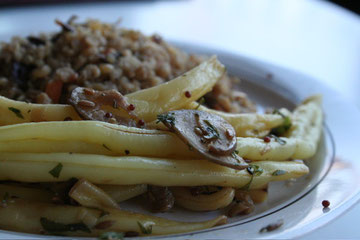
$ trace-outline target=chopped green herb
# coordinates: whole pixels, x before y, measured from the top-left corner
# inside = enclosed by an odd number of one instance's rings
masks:
[[[104,144],[102,144],[103,147],[109,151],[111,151],[111,149]]]
[[[277,170],[273,172],[272,175],[274,176],[278,176],[283,175],[287,173],[287,171],[283,170]]]
[[[289,116],[286,116],[278,110],[276,108],[273,112],[273,114],[279,114],[283,119],[284,120],[282,124],[279,126],[271,130],[271,134],[278,136],[280,136],[284,134],[287,130],[289,130],[292,125],[291,121]]]
[[[114,98],[113,101],[113,108],[116,109],[118,108],[118,104],[116,100]]]
[[[256,165],[250,164],[248,168],[247,169],[248,172],[251,176],[250,180],[246,185],[241,188],[243,190],[249,190],[251,184],[253,180],[254,176],[259,176],[263,173],[263,169],[260,167]]]
[[[100,240],[123,240],[124,238],[124,233],[112,232],[104,232],[106,233],[102,233],[99,237]]]
[[[143,234],[151,234],[152,232],[152,225],[150,225],[146,227],[140,222],[138,221],[137,223],[140,229]]]
[[[91,231],[84,223],[64,224],[55,222],[44,217],[40,217],[40,222],[44,230],[50,233],[55,233],[70,232],[81,231],[89,233],[91,233]]]
[[[173,113],[169,113],[171,114],[160,114],[157,116],[157,120],[156,124],[157,123],[161,122],[165,124],[166,123],[171,124],[169,125],[174,126],[175,124],[175,118]]]
[[[198,100],[198,106],[194,109],[196,110],[203,104],[205,103],[205,99],[206,98],[202,97]]]
[[[16,108],[10,107],[7,108],[14,113],[18,118],[24,119],[24,118],[20,110]]]
[[[1,202],[3,204],[0,204],[4,207],[8,206],[7,205],[8,200],[10,196],[8,192],[5,192],[5,193]]]
[[[59,178],[61,171],[63,167],[64,166],[60,163],[58,163],[53,169],[48,172],[55,178]]]
[[[273,114],[277,114],[281,116],[283,118],[287,117],[277,109],[274,109],[272,113]]]
[[[99,217],[101,217],[111,214],[107,211],[101,210],[101,213]]]
[[[193,146],[189,144],[187,144],[190,151],[194,150],[193,149]]]
[[[236,158],[239,156],[236,156],[240,153],[239,152],[238,150],[234,150],[234,152],[232,152],[232,157]]]
[[[208,135],[204,135],[203,137],[208,140],[213,139],[218,139],[220,137],[218,131],[209,121],[205,119],[206,120],[202,120],[206,123],[207,126],[206,129],[209,134]]]
[[[250,164],[248,168],[247,169],[247,170],[251,175],[258,176],[262,174],[263,173],[263,169],[257,165],[251,164]]]
[[[276,140],[274,141],[276,141],[281,145],[285,145],[286,143],[286,141],[275,135],[271,134],[272,135],[268,135]]]

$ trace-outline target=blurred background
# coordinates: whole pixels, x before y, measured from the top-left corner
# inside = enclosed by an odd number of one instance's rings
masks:
[[[263,0],[197,0],[159,1],[155,0],[145,1],[52,1],[0,0],[0,41],[8,41],[14,35],[21,35],[25,36],[36,33],[40,30],[44,32],[58,30],[53,19],[58,18],[65,21],[74,14],[79,16],[79,21],[89,18],[97,18],[107,22],[115,22],[121,17],[121,26],[140,30],[146,34],[159,33],[167,40],[197,44],[255,58],[310,75],[339,92],[351,102],[360,107],[360,99],[359,95],[360,85],[360,9],[357,0],[340,1],[280,0],[273,1]],[[360,214],[360,205],[344,216],[307,236],[303,239],[342,239],[346,238],[359,239],[360,233],[354,223]]]
[[[46,1],[7,0],[0,0],[1,5],[0,14],[0,40],[9,40],[10,36],[34,34],[38,31],[53,31],[58,29],[53,20],[57,18],[65,21],[75,14],[79,17],[79,21],[89,18],[96,18],[109,22],[114,22],[121,18],[123,27],[138,29],[147,34],[158,33],[166,39],[203,45],[256,58],[299,71],[314,77],[337,89],[353,102],[360,106],[360,98],[358,94],[360,87],[360,70],[358,66],[360,61],[360,24],[359,15],[355,14],[357,1],[341,1],[342,5],[354,11],[350,11],[336,4],[340,2],[301,0],[297,1],[279,0],[274,1],[262,0],[253,1],[243,0],[187,0],[159,1],[155,0],[145,1],[51,1]],[[30,24],[18,24],[26,22]]]
[[[73,2],[71,3],[78,2],[105,2],[106,0],[103,1],[99,0],[75,0],[71,1],[61,0],[1,0],[0,3],[3,6],[12,6],[40,4],[53,4],[66,3]],[[329,1],[348,9],[357,13],[360,13],[360,8],[356,5],[358,5],[356,0],[329,0]],[[153,0],[148,0],[151,1]]]

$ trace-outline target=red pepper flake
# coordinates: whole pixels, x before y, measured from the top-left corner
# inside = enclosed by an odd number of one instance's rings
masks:
[[[186,91],[185,94],[186,97],[189,98],[191,97],[191,95],[190,91]]]
[[[106,119],[107,118],[111,118],[113,116],[112,113],[108,112],[105,114]]]
[[[263,141],[267,143],[271,142],[271,138],[269,136],[265,136],[263,140],[265,140]]]
[[[330,206],[330,202],[328,200],[324,200],[323,199],[322,204],[324,208],[328,208]]]
[[[131,111],[135,110],[135,106],[132,104],[131,103],[128,107],[128,110]]]
[[[141,118],[138,122],[139,127],[140,126],[144,126],[145,123]]]

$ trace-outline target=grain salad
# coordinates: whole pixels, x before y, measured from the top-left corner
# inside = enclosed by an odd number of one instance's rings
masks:
[[[77,87],[86,87],[98,90],[106,90],[113,89],[118,91],[123,95],[154,86],[170,80],[195,67],[207,57],[186,53],[169,44],[158,35],[146,36],[137,31],[121,28],[116,24],[103,23],[96,20],[89,20],[83,23],[76,23],[74,16],[66,22],[54,21],[60,27],[58,32],[34,35],[26,37],[13,37],[9,43],[0,43],[0,95],[16,100],[37,103],[66,103],[71,91]],[[233,90],[233,85],[238,83],[239,79],[226,75],[216,85],[212,91],[205,96],[205,103],[212,108],[228,112],[247,112],[256,110],[243,92]]]

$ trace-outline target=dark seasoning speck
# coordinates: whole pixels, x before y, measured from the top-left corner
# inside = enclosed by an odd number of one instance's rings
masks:
[[[264,233],[273,231],[279,229],[284,223],[285,222],[281,219],[279,220],[275,223],[270,224],[260,229],[259,233]]]

